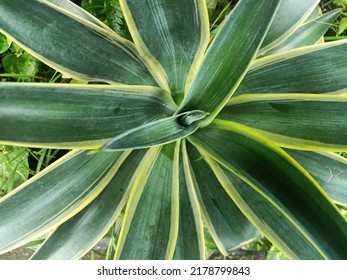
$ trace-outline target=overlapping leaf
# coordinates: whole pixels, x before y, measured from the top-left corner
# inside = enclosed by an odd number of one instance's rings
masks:
[[[344,59],[347,49],[347,40],[340,40],[340,41],[305,47],[265,57],[254,61],[247,74],[235,93],[235,96],[240,94],[259,93],[328,93],[341,90],[347,88],[347,79],[344,78],[347,70],[347,60]]]
[[[212,120],[225,104],[236,89],[254,57],[271,23],[274,13],[278,7],[280,0],[272,0],[260,2],[253,0],[244,0],[238,4],[225,22],[223,27],[214,39],[205,56],[199,72],[193,81],[191,88],[183,102],[181,111],[194,110],[198,109],[212,114],[204,121],[207,123]],[[252,20],[248,20],[248,15],[250,8],[254,13]],[[248,35],[252,32],[252,36]]]
[[[0,200],[0,212],[1,218],[0,237],[0,253],[7,251],[25,244],[33,239],[41,236],[58,226],[81,210],[87,205],[105,188],[124,160],[126,156],[120,152],[108,153],[101,152],[93,155],[88,155],[88,151],[78,151],[76,152],[71,152],[50,166],[44,171],[33,177],[14,191]]]
[[[260,236],[255,228],[241,212],[228,195],[220,184],[208,165],[192,145],[188,145],[188,154],[190,159],[191,171],[194,179],[195,187],[198,197],[205,224],[208,228],[221,252],[226,255],[228,255],[228,251],[236,248]]]
[[[199,128],[199,123],[198,121],[205,118],[205,114],[198,110],[182,113],[170,117],[151,122],[127,131],[124,133],[117,136],[108,142],[102,149],[106,151],[130,149],[137,148],[135,149],[151,147],[161,144],[171,143],[176,140],[178,140],[191,134]]]
[[[205,253],[204,232],[202,216],[201,210],[196,192],[194,186],[194,181],[189,164],[189,160],[186,147],[186,140],[183,140],[181,150],[179,166],[179,180],[180,184],[179,191],[179,229],[175,251],[174,259],[181,260],[193,260],[204,259],[206,258]]]
[[[122,39],[115,33],[108,31],[48,2],[40,0],[2,0],[0,4],[1,15],[0,22],[0,30],[16,41],[22,47],[41,60],[56,69],[74,78],[89,81],[101,81],[111,83],[118,83],[146,85],[153,85],[157,84],[142,61],[141,61],[132,45]]]
[[[201,63],[201,59],[204,52],[209,41],[209,31],[207,10],[204,1],[196,0],[165,0],[151,1],[121,0],[120,2],[131,33],[138,50],[149,62],[155,68],[160,69],[162,75],[164,80],[162,84],[163,88],[169,88],[177,101],[180,102],[184,95],[187,82],[190,83],[191,75],[196,73],[196,69]]]
[[[143,156],[145,151],[133,151],[122,164],[118,171],[110,181],[107,186],[98,197],[80,212],[60,226],[53,232],[45,242],[35,253],[31,259],[78,259],[85,255],[106,233],[120,214],[124,207],[131,189],[129,185],[131,179],[135,171]]]
[[[274,54],[293,49],[301,47],[309,46],[317,43],[323,36],[329,28],[330,26],[337,18],[341,14],[341,10],[337,9],[320,16],[309,21],[297,28],[294,33],[289,36],[274,48],[267,52],[266,55]]]
[[[166,93],[158,88],[146,87],[120,87],[68,85],[20,84],[7,83],[0,85],[0,116],[1,120],[0,127],[1,133],[0,138],[2,142],[9,143],[15,142],[33,146],[43,146],[68,148],[79,147],[97,148],[106,143],[106,140],[111,139],[116,135],[151,121],[173,115],[175,105],[166,97]]]
[[[177,206],[178,202],[178,144],[175,143],[164,146],[150,149],[143,159],[133,176],[131,184],[131,191],[125,212],[123,224],[120,234],[116,250],[116,258],[127,259],[159,259],[172,258],[174,248],[177,236],[178,220]]]
[[[347,109],[347,94],[332,95],[324,94],[320,95],[304,94],[250,94],[248,95],[242,95],[231,99],[227,106],[220,113],[219,118],[228,120],[240,123],[256,129],[273,141],[285,147],[309,150],[320,150],[341,151],[347,149]]]
[[[286,255],[293,259],[320,259],[323,257],[320,253],[302,233],[298,227],[292,222],[281,208],[263,194],[257,191],[248,184],[229,171],[224,168],[222,168],[215,162],[207,156],[204,157],[209,163],[212,169],[223,186],[225,190],[235,202],[245,215],[272,243],[277,244]]]
[[[343,259],[347,257],[346,253],[347,223],[320,187],[306,171],[281,149],[253,130],[241,125],[232,122],[219,120],[189,137],[194,144],[204,150],[263,196],[285,215],[294,228],[307,240],[322,258],[337,259]],[[309,257],[295,252],[295,247],[287,246],[288,254],[292,257],[304,258]],[[272,227],[271,231],[275,232],[282,227],[279,222],[277,227]],[[282,239],[282,243],[286,244],[286,240]],[[289,240],[291,235],[287,233]]]
[[[281,3],[273,21],[265,38],[261,48],[260,53],[264,53],[278,44],[285,39],[299,27],[310,15],[314,10],[318,4],[320,0],[293,0],[289,1],[285,0],[280,2]]]
[[[345,206],[347,206],[347,159],[334,153],[320,153],[308,151],[288,150],[286,151],[307,170],[323,188],[324,190],[335,203]]]

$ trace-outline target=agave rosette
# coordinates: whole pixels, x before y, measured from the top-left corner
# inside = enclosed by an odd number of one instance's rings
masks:
[[[340,12],[336,11],[323,15],[317,15],[318,0],[263,1],[241,0],[224,21],[217,35],[210,41],[208,13],[205,0],[120,0],[121,7],[134,42],[123,39],[103,23],[67,0],[1,0],[0,30],[24,49],[53,68],[75,79],[90,82],[86,85],[30,83],[0,83],[0,142],[4,144],[71,149],[69,153],[0,200],[0,252],[5,252],[49,233],[48,237],[32,259],[78,259],[91,249],[116,223],[120,230],[114,233],[115,245],[112,256],[116,259],[206,259],[204,236],[205,229],[211,234],[219,250],[224,254],[264,235],[290,259],[347,259],[347,223],[335,204],[347,206],[347,183],[346,160],[332,152],[347,150],[347,78],[347,41],[316,44]]]

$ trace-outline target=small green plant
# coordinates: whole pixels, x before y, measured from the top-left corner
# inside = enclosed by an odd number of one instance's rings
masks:
[[[0,200],[0,253],[23,245],[34,239],[50,235],[35,253],[32,259],[79,259],[107,233],[112,233],[107,259],[206,259],[205,232],[223,255],[264,236],[286,257],[293,259],[347,259],[347,223],[337,206],[347,206],[347,182],[346,159],[332,152],[347,151],[347,60],[347,40],[317,44],[341,11],[333,11],[320,16],[317,0],[266,0],[241,0],[215,31],[211,40],[207,6],[204,0],[119,0],[133,42],[122,38],[109,27],[68,0],[1,0],[0,30],[26,51],[65,75],[88,84],[0,83],[0,143],[45,148],[60,148],[73,150]]]
[[[325,40],[330,41],[344,39],[346,39],[347,31],[347,1],[343,0],[344,1],[321,1],[321,8],[322,6],[324,12],[326,12],[337,8],[341,8],[342,12],[341,14],[330,28],[329,32],[325,35]]]
[[[6,146],[0,146],[0,197],[2,197],[9,193],[18,186],[27,180],[29,175],[28,156],[28,150],[25,148],[21,148]]]

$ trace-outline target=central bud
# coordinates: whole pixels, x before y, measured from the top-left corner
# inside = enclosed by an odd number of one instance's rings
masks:
[[[187,127],[196,122],[205,118],[205,117],[209,114],[205,112],[200,110],[193,110],[195,111],[190,111],[186,113],[181,115],[177,120],[180,125]]]

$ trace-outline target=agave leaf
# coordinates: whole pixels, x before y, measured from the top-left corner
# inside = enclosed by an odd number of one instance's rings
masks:
[[[260,45],[272,20],[280,0],[272,0],[260,2],[256,0],[244,0],[239,2],[224,23],[224,25],[211,44],[205,56],[201,67],[193,82],[190,90],[184,99],[181,111],[186,111],[198,109],[212,114],[203,122],[206,124],[211,121],[222,108],[233,93],[244,76]],[[248,15],[250,8],[254,13],[254,17],[250,21]]]
[[[182,100],[185,89],[195,71],[201,63],[202,57],[209,41],[209,35],[208,16],[205,2],[200,0],[178,0],[174,1],[170,0],[146,1],[128,0],[121,0],[120,2],[133,39],[137,48],[142,56],[148,59],[148,64],[155,68],[160,69],[166,84],[165,89],[169,88],[177,101]]]
[[[132,189],[125,213],[123,224],[116,251],[116,259],[171,259],[173,255],[173,251],[176,243],[178,227],[178,168],[179,142],[163,146],[159,148],[153,148],[142,161],[136,173],[134,173]]]
[[[345,220],[338,211],[336,207],[322,189],[314,180],[300,165],[281,149],[260,134],[249,128],[229,121],[216,120],[207,128],[201,129],[189,138],[195,145],[204,150],[212,157],[239,177],[276,206],[319,253],[323,258],[334,259],[345,259],[347,255],[347,225]],[[272,231],[277,230],[272,227]]]
[[[0,126],[1,134],[0,139],[2,143],[11,143],[16,144],[20,143],[25,146],[72,148],[80,147],[97,148],[116,135],[150,121],[172,115],[175,105],[171,103],[169,98],[165,98],[166,93],[158,88],[151,87],[109,86],[74,85],[25,84],[3,83],[0,87],[0,117],[1,121]]]
[[[263,234],[273,243],[278,245],[291,259],[323,259],[321,253],[311,243],[309,239],[305,236],[297,225],[289,218],[287,214],[277,203],[277,201],[272,200],[268,197],[255,189],[229,171],[219,165],[205,154],[204,158],[209,164],[225,190],[244,214],[259,230]]]
[[[319,5],[317,6],[316,7],[310,15],[311,16],[307,17],[306,22],[302,24],[306,24],[306,23],[319,17],[322,15],[322,11]]]
[[[342,151],[347,149],[347,94],[332,95],[326,94],[315,95],[311,94],[250,94],[239,96],[231,99],[228,105],[223,110],[218,117],[222,119],[233,121],[253,128],[259,131],[273,141],[284,147],[306,150],[317,150]]]
[[[0,23],[0,30],[14,40],[24,49],[53,68],[78,80],[89,81],[101,81],[109,83],[119,83],[145,85],[157,85],[148,70],[138,56],[131,43],[126,41],[113,32],[108,31],[47,1],[39,0],[1,0],[0,5],[1,14]]]
[[[312,45],[318,42],[341,13],[341,10],[337,9],[324,14],[324,15],[309,21],[302,25],[283,41],[274,48],[265,54],[267,55],[274,54],[293,49]]]
[[[347,159],[336,154],[332,153],[321,153],[306,151],[291,150],[287,150],[287,153],[290,155],[308,171],[323,188],[324,190],[335,203],[345,206],[347,206]]]
[[[35,253],[31,259],[78,259],[85,255],[107,232],[112,225],[116,220],[125,206],[127,200],[131,189],[129,185],[131,178],[144,154],[145,150],[139,150],[131,153],[122,164],[117,172],[102,192],[96,199],[80,212],[57,228],[41,247]]]
[[[204,220],[206,225],[221,253],[225,255],[229,254],[227,251],[237,248],[250,241],[259,237],[259,233],[253,225],[248,220],[230,198],[218,181],[211,169],[192,145],[188,145],[188,154],[190,159],[191,171],[193,179],[194,179],[195,187]]]
[[[259,52],[260,54],[266,52],[284,40],[300,26],[311,14],[316,8],[320,0],[304,0],[306,1],[298,0],[285,0],[281,2],[281,3],[273,21],[265,38],[260,51]]]
[[[248,94],[251,93],[328,93],[347,88],[347,80],[344,74],[347,70],[347,61],[345,57],[347,49],[347,40],[341,40],[339,41],[300,48],[278,54],[271,55],[254,61],[249,71],[243,80],[234,96],[244,93]]]
[[[69,12],[74,14],[75,15],[84,19],[105,29],[105,30],[112,31],[108,26],[88,12],[71,1],[69,0],[45,0],[64,9]]]
[[[184,138],[182,141],[182,149],[179,166],[179,184],[180,182],[179,191],[179,229],[176,247],[175,250],[174,259],[181,260],[192,260],[205,259],[205,242],[202,215],[196,191],[195,192],[194,181],[189,164],[189,160],[186,147],[186,142]]]
[[[104,151],[108,151],[129,149],[137,148],[135,149],[145,148],[168,143],[173,142],[191,134],[199,128],[199,120],[204,119],[206,115],[202,111],[196,110],[194,111],[186,112],[170,117],[160,119],[143,125],[127,131],[117,136],[108,142],[103,148]]]
[[[140,177],[134,174],[134,182],[140,182],[140,189],[133,189],[125,214],[124,223],[129,226],[127,234],[121,235],[120,240],[118,244],[123,244],[121,251],[117,248],[116,258],[127,259],[172,259],[176,243],[178,231],[179,200],[178,199],[179,185],[178,178],[179,142],[162,146],[152,167],[151,174],[141,173]],[[139,169],[144,168],[140,166]]]
[[[39,237],[61,224],[81,210],[87,205],[104,189],[128,154],[119,152],[109,153],[100,152],[93,155],[88,155],[88,151],[75,151],[69,153],[29,180],[12,192],[0,200],[0,213],[1,217],[0,238],[0,254],[17,247],[21,246],[35,238]]]

